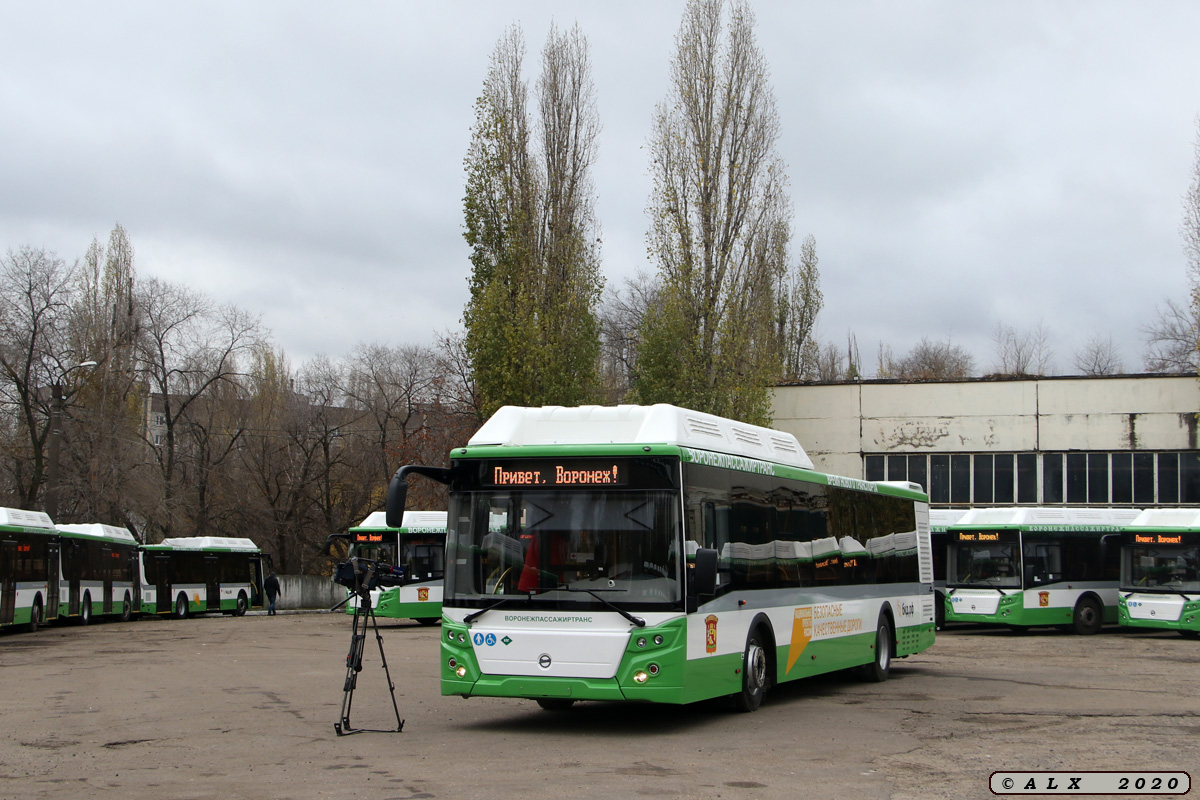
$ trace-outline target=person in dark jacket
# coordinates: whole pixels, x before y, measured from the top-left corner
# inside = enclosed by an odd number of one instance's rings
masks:
[[[282,590],[280,582],[275,574],[271,573],[264,582],[264,589],[268,602],[268,615],[275,615],[275,605],[277,597],[282,597]]]

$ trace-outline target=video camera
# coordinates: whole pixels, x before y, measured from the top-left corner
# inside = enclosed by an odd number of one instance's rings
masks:
[[[404,567],[389,564],[375,560],[357,557],[352,557],[336,565],[332,580],[356,593],[403,585],[406,577],[406,571]]]

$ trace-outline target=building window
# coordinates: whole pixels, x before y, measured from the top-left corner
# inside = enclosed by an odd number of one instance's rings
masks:
[[[864,475],[869,480],[911,481],[925,487],[933,504],[963,506],[1034,504],[1053,505],[1106,506],[1200,505],[1200,452],[1176,453],[1115,452],[934,454],[864,454]]]

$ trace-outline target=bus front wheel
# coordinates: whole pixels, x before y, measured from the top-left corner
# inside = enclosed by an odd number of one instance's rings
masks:
[[[240,592],[237,598],[235,610],[234,612],[235,616],[244,616],[248,607],[248,601],[244,592]]]
[[[1079,635],[1092,635],[1099,632],[1103,623],[1103,609],[1099,602],[1093,597],[1083,597],[1076,604],[1073,615],[1072,630]]]
[[[177,596],[174,616],[178,619],[186,619],[188,616],[189,610],[187,597],[182,593]]]
[[[861,676],[871,682],[883,682],[889,678],[892,653],[892,636],[891,625],[887,617],[881,617],[878,624],[874,647],[874,657],[872,662],[862,667]]]
[[[757,628],[749,635],[744,652],[742,674],[742,690],[733,696],[736,709],[742,712],[753,712],[760,707],[768,685],[768,660],[766,651],[763,646],[763,634]]]

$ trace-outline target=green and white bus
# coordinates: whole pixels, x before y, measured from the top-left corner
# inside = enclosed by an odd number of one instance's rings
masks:
[[[400,528],[387,527],[385,511],[371,513],[359,526],[348,530],[349,556],[364,558],[403,568],[404,576],[402,585],[372,590],[372,606],[376,616],[390,618],[411,618],[424,625],[436,624],[441,619],[444,576],[444,558],[447,513],[443,511],[405,511]],[[345,607],[348,614],[356,613],[357,598],[351,598]]]
[[[399,468],[388,490],[388,521],[399,522],[410,473],[450,484],[440,677],[442,695],[530,697],[546,708],[565,708],[578,699],[686,703],[730,695],[739,709],[754,711],[772,684],[853,667],[869,679],[886,680],[893,659],[922,651],[935,641],[927,496],[914,484],[878,483],[820,474],[792,435],[667,405],[656,406],[501,408],[443,468],[410,465]]]
[[[165,539],[160,544],[142,546],[141,554],[142,612],[148,614],[169,615],[182,619],[195,614],[217,612],[242,616],[250,607],[261,607],[264,571],[270,572],[270,556],[261,552],[251,539],[204,536]]]
[[[59,540],[52,521],[45,513],[0,507],[0,628],[23,625],[34,631],[46,620],[55,618],[58,614],[59,568]]]
[[[968,622],[1006,625],[1018,629],[1041,626],[1058,626],[1084,635],[1097,633],[1104,623],[1117,622],[1119,531],[1139,513],[1137,509],[1039,507],[973,509],[948,528],[946,622]]]
[[[1119,606],[1119,623],[1124,626],[1173,630],[1189,638],[1200,638],[1200,508],[1161,508],[1144,510],[1122,534]]]
[[[59,550],[60,569],[59,604],[59,618],[73,619],[86,626],[94,616],[117,617],[123,621],[130,621],[138,610],[139,588],[137,569],[139,543],[127,528],[96,523],[55,525],[60,537]]]

